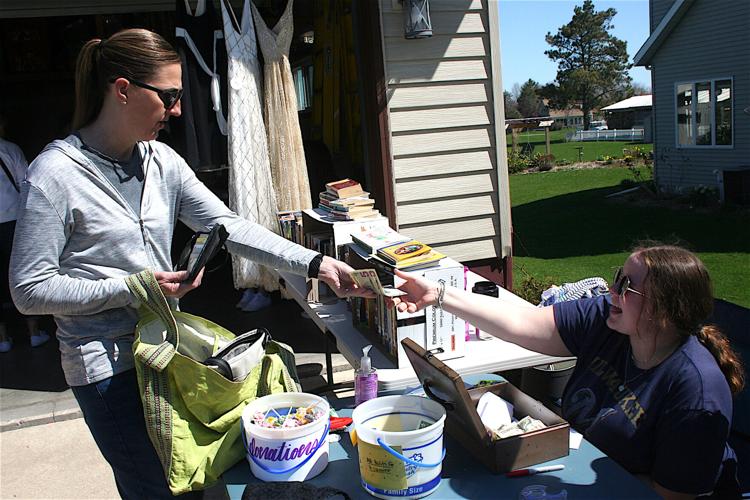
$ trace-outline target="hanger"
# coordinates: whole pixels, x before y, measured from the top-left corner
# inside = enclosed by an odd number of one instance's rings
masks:
[[[236,16],[229,0],[222,0],[225,7],[229,14],[232,23],[234,27],[237,32],[241,32],[241,28],[239,23],[237,20]]]

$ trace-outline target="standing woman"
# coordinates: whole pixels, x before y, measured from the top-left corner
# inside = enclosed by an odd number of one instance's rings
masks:
[[[701,261],[691,252],[676,246],[658,245],[637,248],[615,274],[610,303],[605,296],[559,303],[543,308],[518,307],[494,298],[473,294],[398,273],[407,282],[399,287],[409,295],[392,299],[399,310],[412,312],[428,305],[439,306],[502,339],[544,354],[564,357],[577,356],[578,362],[563,394],[562,415],[575,429],[630,472],[645,478],[659,495],[668,499],[690,498],[713,493],[714,498],[737,498],[739,489],[736,477],[736,456],[727,442],[731,426],[732,395],[741,392],[745,380],[739,359],[717,327],[704,324],[713,310],[713,296],[708,272]]]
[[[364,293],[353,285],[347,265],[290,242],[232,212],[198,180],[190,167],[171,148],[155,140],[169,118],[180,114],[181,68],[178,55],[162,37],[144,29],[127,29],[104,40],[87,41],[79,54],[76,70],[76,104],[73,135],[51,142],[31,165],[21,191],[21,202],[11,262],[12,299],[24,314],[53,314],[57,324],[63,370],[100,450],[113,469],[118,491],[123,498],[171,498],[160,462],[147,435],[135,373],[132,350],[138,303],[125,284],[125,277],[151,267],[165,295],[173,301],[200,285],[201,273],[192,284],[183,282],[188,272],[173,272],[170,251],[175,224],[179,219],[194,230],[205,230],[213,224],[223,224],[229,232],[228,251],[271,267],[301,275],[317,276],[339,293]]]

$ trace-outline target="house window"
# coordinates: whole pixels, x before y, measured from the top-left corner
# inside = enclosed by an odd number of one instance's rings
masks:
[[[703,81],[678,84],[676,91],[676,112],[677,142],[679,146],[732,146],[732,80],[726,80]]]

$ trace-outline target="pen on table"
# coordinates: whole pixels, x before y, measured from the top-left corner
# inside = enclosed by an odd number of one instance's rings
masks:
[[[550,472],[562,470],[566,467],[561,464],[558,465],[554,465],[539,467],[533,467],[524,469],[520,469],[508,472],[506,475],[508,477],[519,477],[538,474],[539,473]]]

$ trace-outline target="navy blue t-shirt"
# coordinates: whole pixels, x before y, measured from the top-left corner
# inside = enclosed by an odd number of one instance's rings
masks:
[[[578,359],[574,372],[565,389],[562,402],[563,417],[588,440],[633,474],[648,474],[657,484],[674,491],[697,494],[710,493],[717,484],[724,463],[737,461],[727,442],[731,425],[732,397],[728,384],[713,355],[692,335],[662,363],[647,370],[638,369],[630,356],[629,337],[606,327],[609,303],[603,295],[595,298],[558,303],[553,306],[556,326],[566,346]]]

